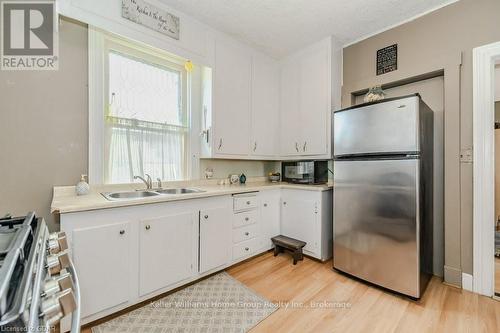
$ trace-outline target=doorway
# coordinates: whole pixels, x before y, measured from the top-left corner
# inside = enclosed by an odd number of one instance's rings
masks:
[[[495,78],[494,83],[494,98],[495,120],[494,126],[495,130],[495,143],[494,141],[495,149],[495,220],[492,227],[495,229],[495,242],[494,246],[495,250],[495,266],[494,289],[495,296],[500,297],[500,65],[497,61],[495,65],[495,70],[494,74]]]
[[[500,156],[496,157],[495,128],[495,80],[496,65],[500,63],[500,42],[474,48],[473,53],[473,167],[474,171],[473,200],[473,291],[487,296],[494,296],[496,285],[496,247],[495,240],[496,236],[495,185],[495,159],[500,164]]]

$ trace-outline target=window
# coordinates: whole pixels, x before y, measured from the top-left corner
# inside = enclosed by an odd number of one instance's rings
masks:
[[[187,86],[187,74],[183,66],[157,54],[153,54],[139,48],[108,41],[104,56],[105,69],[104,88],[104,101],[107,107],[104,111],[103,140],[103,183],[129,183],[134,181],[132,176],[148,174],[154,179],[171,180],[187,179],[189,142],[189,117],[186,106]]]

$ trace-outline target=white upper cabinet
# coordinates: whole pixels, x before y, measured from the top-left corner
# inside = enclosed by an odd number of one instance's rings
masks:
[[[327,117],[330,112],[330,67],[329,50],[328,46],[323,46],[311,50],[304,55],[300,64],[300,95],[300,122],[302,138],[300,145],[302,155],[323,155],[327,153],[327,145],[330,139],[327,123]]]
[[[300,74],[295,63],[290,61],[284,63],[281,70],[281,101],[280,106],[281,116],[279,129],[281,134],[280,143],[280,154],[286,156],[299,154],[299,142],[302,138],[298,135],[300,126],[299,103],[299,82]]]
[[[283,63],[281,70],[281,155],[296,157],[308,156],[329,158],[330,154],[330,123],[331,101],[331,61],[332,47],[331,39],[326,39],[307,48],[287,58]]]
[[[214,77],[215,81],[214,90],[213,113],[214,128],[213,153],[215,156],[220,155],[248,155],[249,146],[250,130],[249,121],[250,123],[251,79],[251,56],[245,48],[235,43],[224,40],[217,40],[216,44],[215,67],[215,72]]]
[[[216,158],[261,159],[276,159],[279,155],[279,94],[280,84],[279,80],[280,70],[278,62],[239,43],[225,38],[216,41],[215,52],[215,60],[212,108],[207,107],[203,119],[203,130],[214,128],[213,135],[208,141],[205,133],[202,137],[202,156]]]
[[[251,120],[251,132],[250,153],[255,156],[272,157],[278,155],[278,139],[277,130],[279,127],[279,76],[280,74],[278,64],[273,60],[261,55],[254,55],[252,65],[252,97]]]

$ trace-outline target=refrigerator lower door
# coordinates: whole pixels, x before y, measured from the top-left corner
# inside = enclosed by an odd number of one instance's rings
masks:
[[[419,240],[419,189],[419,159],[385,160],[366,159],[368,160],[335,160],[334,165],[334,197],[333,201],[334,229],[334,268],[381,286],[416,298],[420,297]]]

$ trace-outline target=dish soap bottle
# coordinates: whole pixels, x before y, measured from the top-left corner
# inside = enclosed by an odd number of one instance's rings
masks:
[[[87,176],[83,174],[81,176],[80,182],[78,182],[75,188],[76,194],[79,196],[83,195],[87,195],[89,193],[90,187],[85,178]]]

